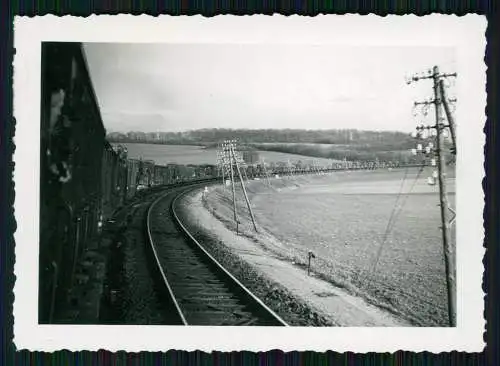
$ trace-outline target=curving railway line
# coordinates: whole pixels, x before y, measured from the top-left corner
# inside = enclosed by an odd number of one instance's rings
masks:
[[[200,187],[200,183],[176,189],[170,189],[151,204],[146,214],[147,245],[152,254],[159,288],[163,295],[163,299],[169,309],[168,320],[170,324],[194,325],[269,326],[288,326],[285,322],[233,276],[219,263],[205,249],[191,234],[182,223],[176,212],[176,202],[183,195],[193,189]]]

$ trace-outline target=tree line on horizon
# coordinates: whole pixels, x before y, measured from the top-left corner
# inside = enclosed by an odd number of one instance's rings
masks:
[[[272,151],[329,159],[359,161],[398,161],[404,163],[412,162],[416,159],[410,155],[410,149],[416,147],[416,141],[408,134],[396,131],[368,131],[352,129],[311,130],[289,129],[262,129],[258,130],[240,129],[204,129],[182,132],[134,132],[122,133],[114,132],[107,135],[108,141],[116,143],[140,143],[174,145],[195,145],[213,148],[226,139],[235,139],[249,149]]]
[[[261,143],[304,143],[321,144],[376,145],[389,145],[389,150],[398,149],[402,147],[407,148],[413,141],[408,134],[396,131],[371,131],[351,129],[310,130],[292,129],[230,129],[214,128],[212,129],[203,129],[180,132],[142,132],[132,131],[124,133],[120,132],[112,132],[107,134],[107,138],[111,142],[145,143],[191,145],[211,146],[227,139],[236,139],[244,144]]]

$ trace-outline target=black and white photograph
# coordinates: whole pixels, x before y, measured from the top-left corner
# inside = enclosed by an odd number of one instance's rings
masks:
[[[480,82],[473,81],[461,57],[465,52],[450,39],[440,44],[411,41],[345,42],[287,41],[255,42],[177,40],[173,42],[130,37],[91,39],[88,35],[78,39],[42,39],[37,47],[39,59],[37,96],[30,105],[40,116],[24,127],[33,134],[30,159],[39,165],[29,180],[37,197],[30,210],[29,226],[36,227],[29,249],[21,248],[35,266],[36,314],[30,314],[40,327],[94,326],[120,333],[118,325],[134,334],[134,328],[175,329],[255,329],[261,332],[274,329],[301,329],[376,329],[379,338],[397,329],[462,330],[468,309],[464,299],[482,291],[475,281],[467,290],[463,281],[479,279],[481,268],[482,236],[461,238],[461,233],[482,234],[482,196],[474,197],[480,190],[482,160],[471,164],[483,147],[464,141],[480,134],[485,121],[458,112],[471,110],[469,96],[477,94],[481,112],[481,91],[482,70],[477,70]],[[479,210],[467,205],[466,198],[477,202]],[[322,30],[323,37],[328,22],[321,20]],[[17,212],[18,232],[23,228]],[[469,319],[482,319],[481,313]]]

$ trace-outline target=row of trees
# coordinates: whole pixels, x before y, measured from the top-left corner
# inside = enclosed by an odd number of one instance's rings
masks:
[[[413,162],[413,157],[410,152],[411,144],[410,147],[391,150],[386,150],[387,147],[374,145],[369,147],[360,145],[329,145],[307,144],[253,144],[252,146],[258,150],[273,151],[322,158],[337,160],[362,161],[372,161],[376,160],[389,162],[390,161],[398,161],[406,163]]]
[[[237,139],[242,143],[296,143],[365,145],[369,146],[376,145],[382,145],[394,149],[398,149],[409,144],[412,139],[406,134],[401,132],[387,131],[363,131],[352,129],[310,130],[288,129],[257,129],[253,130],[245,129],[201,129],[183,132],[133,132],[121,133],[117,132],[109,133],[107,137],[110,142],[135,142],[165,144],[189,144],[210,146],[227,139]]]
[[[278,130],[274,129],[260,130],[232,129],[203,129],[194,131],[180,132],[150,133],[136,132],[108,134],[108,139],[113,142],[120,142],[192,145],[200,145],[208,147],[216,147],[221,141],[229,139],[237,139],[241,145],[245,147],[247,155],[252,154],[257,157],[245,161],[252,163],[259,159],[257,154],[253,154],[253,151],[273,151],[327,159],[357,161],[365,162],[374,161],[409,163],[415,163],[417,159],[409,151],[416,146],[415,140],[410,136],[402,132],[384,131],[361,131],[353,129],[323,130],[300,130],[286,129]]]

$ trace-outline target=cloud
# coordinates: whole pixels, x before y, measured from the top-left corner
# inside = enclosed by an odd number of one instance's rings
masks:
[[[439,62],[452,66],[454,53],[449,50],[426,47],[364,47],[293,45],[253,45],[207,44],[201,45],[179,44],[103,45],[93,44],[85,47],[91,75],[101,107],[106,111],[103,118],[107,127],[118,132],[131,129],[149,131],[159,130],[172,131],[216,127],[251,128],[321,128],[403,129],[413,128],[415,122],[411,118],[412,102],[431,89],[421,86],[417,92],[405,84],[404,76],[408,73],[425,69],[430,63]]]
[[[103,121],[104,119],[108,132],[125,132],[133,130],[136,131],[151,131],[164,130],[166,123],[166,121],[163,115],[156,113],[134,113],[120,112],[110,112],[102,113]]]

